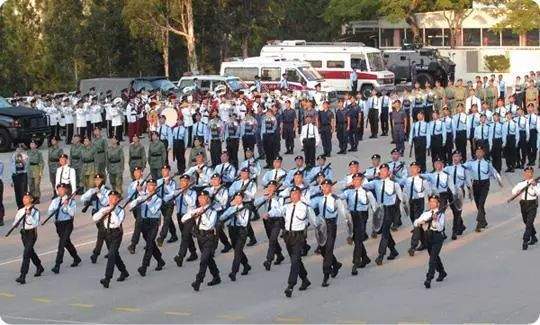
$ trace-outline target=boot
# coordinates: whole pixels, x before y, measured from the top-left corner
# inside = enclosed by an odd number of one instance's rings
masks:
[[[230,245],[225,245],[223,249],[222,248],[221,253],[225,253],[229,252],[232,248],[232,246]]]
[[[199,291],[201,283],[202,282],[196,281],[195,281],[190,285],[193,287],[194,291]]]
[[[334,278],[338,275],[339,271],[342,266],[342,263],[338,262],[337,262],[336,266],[332,269],[331,274],[332,278]]]
[[[311,283],[307,278],[303,280],[302,279],[302,283],[300,287],[299,288],[300,291],[305,291],[311,284]]]
[[[122,282],[125,281],[126,278],[129,277],[129,273],[127,271],[126,269],[126,271],[121,273],[121,274],[117,279],[118,282]]]
[[[180,256],[176,255],[174,258],[174,260],[176,263],[178,267],[182,267],[183,261],[183,260]]]
[[[289,285],[285,290],[284,293],[286,297],[290,298],[292,295],[293,291],[293,287]]]
[[[92,254],[90,259],[91,259],[92,264],[96,264],[97,262],[98,255],[94,254]]]
[[[100,281],[100,282],[103,286],[105,288],[109,288],[110,279],[106,278],[102,278]]]
[[[430,280],[426,280],[424,283],[425,288],[428,289],[431,287],[431,282]]]
[[[39,267],[38,265],[36,272],[34,276],[36,277],[40,277],[41,275],[44,271],[44,269],[42,265],[40,265]]]
[[[329,274],[324,274],[323,282],[322,283],[322,287],[328,287],[329,285],[328,281],[329,279]]]
[[[276,259],[274,263],[274,265],[280,265],[285,259],[285,258],[282,253],[278,253]]]
[[[271,267],[271,263],[270,261],[266,261],[264,262],[263,263],[264,268],[265,266],[266,271],[270,271]]]
[[[144,266],[142,266],[137,269],[137,270],[139,274],[143,277],[147,276],[146,275],[146,269],[148,269]]]
[[[187,259],[188,262],[197,260],[198,256],[197,253],[192,253]]]
[[[53,273],[58,274],[60,270],[60,265],[58,264],[56,264],[51,270]]]
[[[241,275],[247,275],[251,269],[251,266],[248,264],[247,263],[244,267],[242,273],[241,271]]]
[[[157,267],[154,269],[157,271],[161,271],[165,265],[165,262],[162,258],[160,261],[158,261]]]
[[[236,280],[236,274],[232,272],[230,273],[228,274],[230,275],[228,275],[231,281],[235,282]]]
[[[442,271],[442,273],[441,271],[436,279],[436,282],[440,282],[444,280],[445,278],[446,276],[447,278],[447,273],[444,271]]]
[[[78,256],[77,255],[74,259],[73,263],[69,266],[72,267],[77,267],[80,263],[82,261],[80,257]]]
[[[211,281],[206,284],[209,286],[214,286],[221,283],[221,280],[219,276],[218,277],[214,277]]]
[[[15,281],[21,284],[25,284],[26,283],[25,279],[25,275],[21,274]]]

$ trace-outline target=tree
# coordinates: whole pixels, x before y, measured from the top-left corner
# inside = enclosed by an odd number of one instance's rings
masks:
[[[434,5],[433,0],[380,0],[379,14],[387,19],[391,22],[398,22],[403,19],[410,27],[415,41],[420,37],[420,30],[417,15],[418,13],[423,12],[431,11]]]
[[[128,0],[123,11],[124,16],[127,20],[133,35],[149,37],[153,39],[158,47],[162,52],[163,56],[165,75],[169,76],[169,33],[172,33],[183,38],[186,44],[188,55],[188,60],[191,71],[198,71],[198,63],[196,49],[196,39],[194,29],[194,24],[192,0]]]
[[[495,25],[495,29],[498,30],[506,28],[512,29],[516,34],[523,34],[529,31],[540,28],[540,7],[538,3],[533,0],[507,0],[502,3],[495,15],[504,17],[499,23]]]
[[[450,31],[450,47],[453,48],[458,44],[458,41],[461,36],[461,31],[464,20],[473,12],[472,7],[472,0],[436,0],[436,8],[443,11],[443,16],[447,24]]]
[[[333,28],[338,28],[345,24],[355,20],[361,20],[374,19],[378,17],[378,11],[380,7],[380,2],[371,0],[331,0],[324,12],[323,17],[325,21],[333,26]]]

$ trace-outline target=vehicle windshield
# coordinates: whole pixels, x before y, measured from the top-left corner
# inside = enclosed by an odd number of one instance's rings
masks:
[[[152,86],[153,84],[154,88],[158,88],[162,91],[169,91],[172,89],[176,89],[176,86],[170,81],[166,79],[162,79],[158,80],[152,81]]]
[[[247,89],[248,87],[246,83],[239,79],[235,79],[227,79],[227,81],[226,81],[231,90],[235,92],[242,89]]]
[[[314,68],[310,67],[299,67],[298,69],[305,77],[308,81],[315,81],[322,80],[323,78]]]
[[[1,97],[0,98],[0,108],[8,108],[12,106],[5,98]]]
[[[156,87],[150,81],[146,80],[135,80],[133,84],[133,89],[138,92],[139,90],[140,92],[142,88],[145,88],[146,91],[150,91],[155,89]]]
[[[367,56],[369,64],[371,71],[384,71],[385,69],[384,60],[383,62],[382,56],[380,52],[373,52],[371,53],[367,53]]]

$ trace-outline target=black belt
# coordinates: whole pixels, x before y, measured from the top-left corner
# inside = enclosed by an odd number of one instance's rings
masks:
[[[95,161],[93,160],[83,160],[83,163],[92,163]]]
[[[197,230],[197,233],[200,235],[213,235],[215,234],[215,230],[213,229],[209,230]]]
[[[97,151],[98,154],[106,152],[104,151]]]
[[[296,231],[284,230],[285,233],[296,234],[301,234],[305,232],[305,229],[303,230]]]
[[[39,165],[39,163],[30,163],[31,166]]]
[[[122,161],[120,160],[116,160],[112,161],[114,160],[109,160],[109,163],[118,163]]]
[[[143,158],[140,156],[136,156],[138,157],[131,157],[132,160],[136,160],[141,159]]]
[[[152,157],[158,157],[162,156],[162,154],[151,154]]]

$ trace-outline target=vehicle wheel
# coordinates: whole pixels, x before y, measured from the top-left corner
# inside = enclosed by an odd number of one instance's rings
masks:
[[[12,142],[9,134],[7,130],[3,129],[0,129],[0,152],[5,152],[11,150],[12,146]]]
[[[426,73],[421,73],[417,75],[416,80],[419,83],[421,88],[424,88],[427,82],[433,87],[434,84],[432,76]]]
[[[364,97],[365,98],[369,98],[371,96],[371,92],[373,89],[373,85],[369,84],[365,85],[364,84],[361,88],[361,93]]]

